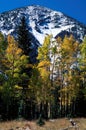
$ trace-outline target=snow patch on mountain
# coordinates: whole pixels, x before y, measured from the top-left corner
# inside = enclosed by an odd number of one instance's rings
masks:
[[[37,40],[38,38],[39,43],[43,44],[43,43],[45,36],[50,34],[54,36],[52,37],[54,37],[59,33],[64,30],[66,30],[70,28],[74,27],[74,25],[71,25],[63,26],[59,28],[52,28],[52,25],[54,24],[50,23],[48,24],[49,28],[48,29],[40,28],[41,33],[37,32],[34,27],[35,24],[32,22],[31,21],[30,26],[32,26],[32,33],[35,37],[36,35]]]
[[[9,31],[5,30],[1,30],[2,33],[6,35],[12,34],[10,33],[14,31],[14,29],[10,29]]]

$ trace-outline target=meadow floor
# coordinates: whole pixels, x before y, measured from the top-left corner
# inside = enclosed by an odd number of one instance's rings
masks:
[[[68,119],[66,118],[60,118],[62,119],[58,119],[45,121],[45,125],[41,126],[38,126],[36,122],[38,121],[30,121],[22,120],[18,121],[16,120],[12,121],[0,122],[0,130],[86,130],[86,118],[75,118],[74,120],[76,123],[79,129],[76,128],[76,129],[72,127],[70,127],[71,125]]]

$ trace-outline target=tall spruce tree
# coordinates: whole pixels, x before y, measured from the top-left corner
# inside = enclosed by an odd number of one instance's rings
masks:
[[[19,49],[20,47],[23,51],[23,54],[27,56],[28,56],[28,63],[27,68],[22,67],[21,71],[21,75],[24,74],[23,78],[22,76],[23,80],[18,84],[23,87],[22,93],[23,97],[23,99],[22,97],[24,109],[22,110],[23,112],[23,116],[26,117],[27,115],[25,110],[27,109],[30,110],[31,109],[30,102],[29,104],[29,108],[27,108],[27,105],[26,100],[30,100],[31,103],[31,101],[26,95],[28,94],[26,94],[28,90],[29,82],[31,76],[32,68],[31,53],[32,53],[31,42],[31,35],[28,29],[27,23],[25,17],[24,15],[21,19],[21,21],[18,27],[17,37],[18,39],[18,43]],[[30,115],[29,113],[29,118],[31,118]]]
[[[19,47],[23,50],[24,54],[29,56],[31,51],[31,42],[30,33],[29,33],[26,21],[25,17],[23,16],[21,19],[20,25],[18,27],[18,41]],[[29,61],[30,63],[30,59],[29,57]]]
[[[21,48],[22,49],[24,54],[27,56],[28,56],[28,64],[29,64],[26,70],[23,68],[23,72],[24,70],[28,75],[29,77],[31,73],[31,54],[32,50],[31,45],[31,36],[30,38],[31,35],[28,30],[28,29],[27,25],[26,20],[24,15],[21,19],[21,21],[18,27],[18,30],[17,35],[19,48]]]

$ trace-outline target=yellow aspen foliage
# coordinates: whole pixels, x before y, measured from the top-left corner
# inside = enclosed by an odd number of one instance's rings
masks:
[[[48,61],[42,61],[38,64],[38,68],[45,67],[49,67],[50,66],[50,62]]]
[[[44,42],[42,46],[38,48],[38,55],[37,59],[40,60],[49,60],[49,52],[50,44],[50,40],[51,36],[50,35],[46,37],[45,36]]]
[[[21,67],[26,67],[27,62],[27,58],[28,58],[25,54],[24,56],[22,49],[21,50],[18,46],[18,43],[16,41],[13,36],[8,35],[7,40],[8,44],[7,48],[5,52],[5,66],[9,69],[6,70],[6,74],[9,74],[13,77],[17,76],[18,77],[20,70],[21,72]]]

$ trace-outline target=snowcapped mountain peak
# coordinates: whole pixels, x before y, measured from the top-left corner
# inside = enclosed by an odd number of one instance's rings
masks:
[[[38,44],[42,44],[45,36],[48,34],[52,34],[54,37],[61,36],[63,37],[66,34],[72,34],[79,40],[81,40],[84,36],[86,33],[86,26],[82,24],[74,19],[70,17],[69,17],[62,13],[57,11],[54,11],[45,7],[42,7],[38,5],[31,5],[33,6],[29,6],[20,8],[0,14],[0,31],[4,34],[6,35],[11,34],[16,35],[16,29],[20,22],[21,17],[24,15],[26,18],[28,26],[29,31],[30,31],[35,38],[37,40]]]

